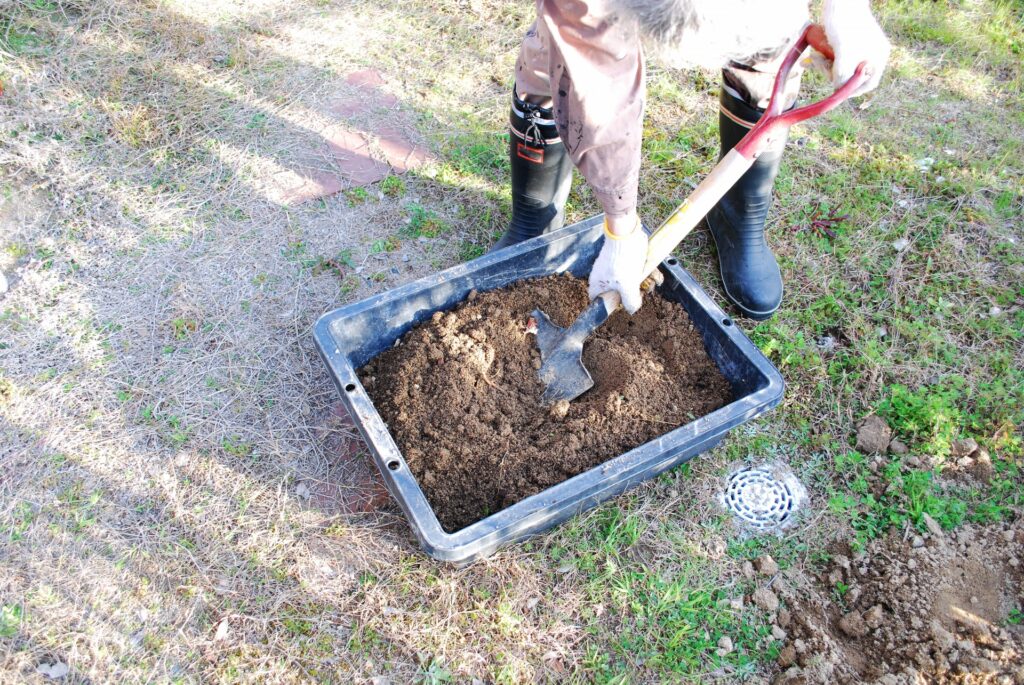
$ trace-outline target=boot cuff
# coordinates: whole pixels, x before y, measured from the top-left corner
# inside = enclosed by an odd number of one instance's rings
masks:
[[[723,115],[734,122],[738,125],[749,129],[760,119],[765,111],[751,106],[732,93],[727,86],[723,84],[720,93],[720,110]]]
[[[521,138],[537,144],[557,142],[560,138],[551,108],[543,108],[520,99],[513,87],[512,102],[510,113],[510,125],[513,133]]]

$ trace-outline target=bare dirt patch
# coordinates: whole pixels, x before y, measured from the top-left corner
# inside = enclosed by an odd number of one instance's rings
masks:
[[[525,331],[530,312],[540,304],[556,324],[566,326],[587,306],[585,283],[567,275],[518,283],[506,289],[474,296],[451,312],[440,313],[362,369],[361,378],[446,530],[454,531],[726,404],[731,398],[730,387],[706,352],[683,307],[653,295],[633,318],[619,311],[593,337],[584,350],[584,363],[595,378],[595,387],[573,403],[546,407],[541,404],[542,386],[536,377],[540,359],[533,336]]]
[[[1024,526],[1020,520],[1007,527],[966,525],[948,534],[936,529],[925,538],[911,532],[875,540],[857,555],[841,549],[817,579],[803,577],[794,589],[783,583],[789,636],[779,659],[784,669],[775,683],[852,683],[856,682],[903,683],[1024,683],[1024,627],[1019,624],[1019,604],[1024,586]]]

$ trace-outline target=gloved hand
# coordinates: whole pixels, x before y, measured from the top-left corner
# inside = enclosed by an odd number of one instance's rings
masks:
[[[825,0],[823,12],[823,24],[826,36],[835,53],[831,73],[834,87],[839,87],[852,77],[858,64],[863,61],[867,62],[866,73],[869,77],[865,84],[855,92],[853,96],[865,94],[878,86],[890,55],[891,45],[870,10],[869,0]]]
[[[605,223],[605,237],[603,246],[593,266],[589,279],[588,292],[590,299],[594,299],[603,293],[612,290],[618,291],[624,308],[631,314],[635,313],[642,304],[640,285],[644,277],[643,270],[646,261],[648,245],[648,238],[638,219],[634,228],[629,234],[616,236],[609,232],[607,221]]]

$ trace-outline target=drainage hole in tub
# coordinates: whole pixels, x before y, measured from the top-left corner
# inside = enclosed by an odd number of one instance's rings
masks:
[[[671,266],[675,266],[678,264],[678,260],[676,258],[672,257],[668,259],[667,258],[666,263]]]
[[[356,389],[356,385],[354,383],[350,383],[345,386],[345,390],[348,392],[352,392]]]
[[[401,467],[401,463],[397,460],[390,460],[387,465],[389,470],[396,471]]]
[[[731,318],[725,317],[722,321],[723,325],[728,327],[733,325],[733,322]]]

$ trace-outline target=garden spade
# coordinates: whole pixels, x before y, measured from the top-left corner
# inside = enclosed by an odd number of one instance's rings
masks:
[[[650,236],[644,276],[653,276],[659,265],[752,165],[761,152],[771,148],[790,126],[830,111],[847,99],[866,81],[864,62],[860,64],[851,78],[828,97],[816,103],[783,112],[783,88],[791,69],[808,46],[812,46],[827,58],[832,60],[833,54],[820,26],[809,25],[788,52],[776,77],[769,105],[762,117],[735,147],[726,154],[692,193]],[[608,291],[596,298],[568,328],[557,327],[538,307],[533,313],[537,328],[536,335],[542,361],[538,376],[544,385],[543,402],[549,405],[561,400],[572,401],[595,384],[582,360],[583,344],[596,328],[605,322],[621,303],[618,291]]]

